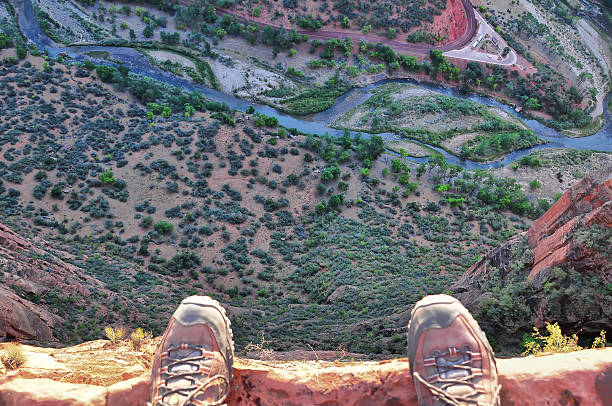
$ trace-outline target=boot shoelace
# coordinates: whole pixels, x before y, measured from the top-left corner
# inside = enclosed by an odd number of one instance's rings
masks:
[[[482,359],[480,353],[472,352],[467,346],[462,350],[458,350],[453,347],[449,347],[444,353],[434,352],[433,357],[424,359],[424,366],[437,368],[438,373],[425,379],[417,372],[415,371],[413,375],[420,383],[427,387],[433,396],[451,406],[463,406],[467,405],[488,406],[496,406],[502,385],[497,385],[491,405],[486,405],[473,398],[485,392],[484,386],[473,383],[473,378],[482,377],[482,369],[472,366],[472,361],[478,361]],[[448,393],[447,389],[455,385],[464,385],[473,388],[472,392],[466,395],[455,395]],[[458,357],[457,361],[449,360],[448,357]],[[430,382],[434,382],[439,385],[437,386]]]
[[[170,348],[161,354],[162,363],[165,359],[169,363],[161,368],[161,375],[162,379],[159,385],[159,392],[164,391],[164,393],[158,396],[154,404],[156,406],[222,406],[229,392],[229,383],[227,378],[222,375],[217,375],[210,377],[199,383],[198,382],[206,373],[210,372],[210,368],[204,367],[200,362],[208,359],[212,360],[215,354],[199,346],[183,344],[180,346]],[[209,386],[215,381],[223,381],[225,389],[223,395],[219,400],[205,403],[194,398],[199,394],[204,393]],[[163,399],[175,394],[185,397],[178,405],[170,405]],[[177,379],[185,379],[189,381],[189,386],[177,387],[175,388],[168,386],[168,382]],[[181,350],[191,350],[190,354],[186,356],[180,356],[174,357],[170,354]],[[199,352],[199,355],[191,355],[194,354]],[[174,371],[178,367],[179,371]]]

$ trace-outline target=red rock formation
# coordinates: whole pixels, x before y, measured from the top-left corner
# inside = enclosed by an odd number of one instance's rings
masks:
[[[602,329],[610,330],[612,326],[612,303],[607,289],[612,280],[612,251],[609,242],[612,237],[612,179],[608,172],[602,175],[584,178],[565,193],[542,217],[535,221],[528,231],[512,238],[488,254],[468,270],[452,288],[458,298],[473,312],[479,312],[483,298],[490,302],[496,299],[487,284],[495,273],[501,280],[502,284],[531,280],[526,300],[531,307],[531,318],[520,322],[527,323],[517,328],[528,332],[533,324],[540,327],[547,321],[557,321],[566,328],[596,335]],[[560,304],[551,306],[551,301],[555,301]],[[573,277],[568,277],[568,272],[572,272]],[[485,324],[490,320],[480,320]]]
[[[0,277],[3,282],[0,288],[0,339],[19,340],[33,340],[43,342],[56,341],[52,331],[62,319],[47,309],[45,305],[26,300],[22,296],[37,298],[54,288],[64,296],[73,295],[79,303],[91,295],[88,286],[97,287],[103,286],[100,282],[84,274],[81,269],[65,262],[54,252],[49,249],[45,241],[38,241],[37,245],[19,235],[4,225],[0,223]],[[69,256],[65,253],[60,253],[65,258]],[[16,291],[22,293],[17,296]]]
[[[446,10],[441,14],[437,16],[434,16],[433,29],[434,32],[443,36],[447,35],[443,42],[448,43],[456,40],[463,35],[466,30],[467,24],[467,16],[461,0],[448,0],[446,6]]]
[[[581,267],[595,270],[600,269],[606,273],[609,280],[611,271],[602,269],[609,266],[599,253],[589,250],[587,246],[574,239],[574,232],[580,228],[589,228],[596,224],[608,228],[612,228],[612,179],[605,180],[588,177],[579,182],[564,194],[544,215],[534,222],[527,234],[529,245],[534,250],[534,262],[529,277],[533,279],[543,270],[562,263],[577,262],[582,261]],[[598,272],[601,277],[606,277],[602,272]]]
[[[23,346],[28,361],[24,367],[0,379],[0,404],[6,406],[143,406],[149,397],[149,365],[156,342],[148,343],[141,352],[132,351],[125,343],[115,347],[108,346],[108,342],[97,341],[65,349],[47,349]],[[238,359],[235,364],[234,376],[228,402],[229,406],[290,406],[305,405],[348,406],[416,406],[417,402],[406,359],[401,359],[377,362],[341,363],[310,361],[295,361],[287,362]],[[500,374],[502,405],[581,405],[602,406],[612,404],[612,348],[601,350],[590,350],[558,355],[497,360]]]
[[[15,292],[3,286],[0,286],[0,337],[12,340],[29,340],[33,339],[41,341],[56,341],[52,331],[53,326],[61,319],[42,308],[18,296]]]

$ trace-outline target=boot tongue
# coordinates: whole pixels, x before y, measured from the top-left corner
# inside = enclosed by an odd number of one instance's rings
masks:
[[[465,354],[452,357],[446,356],[437,357],[436,362],[439,372],[440,379],[457,380],[459,381],[448,386],[447,385],[446,392],[452,396],[466,396],[473,393],[474,389],[471,385],[462,383],[460,380],[470,375],[470,371],[468,369],[458,368],[454,365],[465,365],[465,361],[469,361],[469,356]]]
[[[172,389],[176,389],[189,388],[193,386],[193,378],[187,377],[177,377],[168,379],[167,386]],[[190,349],[184,350],[176,349],[178,350],[171,350],[171,356],[176,359],[186,359],[199,356],[203,353],[199,350]],[[194,372],[198,370],[198,366],[194,364],[182,363],[178,363],[175,365],[168,368],[168,372],[173,373],[179,373]],[[180,405],[187,395],[182,395],[179,393],[175,393],[166,397],[164,400],[167,404],[173,406]],[[191,361],[196,363],[199,361]]]

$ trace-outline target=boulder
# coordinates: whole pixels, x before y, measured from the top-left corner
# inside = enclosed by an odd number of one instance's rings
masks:
[[[53,335],[52,328],[61,319],[42,308],[20,297],[10,289],[0,285],[0,338],[4,338],[10,340],[33,340],[50,342],[51,341],[57,341]]]

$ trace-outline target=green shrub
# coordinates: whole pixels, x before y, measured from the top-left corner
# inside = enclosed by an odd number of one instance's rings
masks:
[[[113,184],[117,181],[114,177],[113,171],[110,169],[106,169],[99,177],[99,179],[102,183],[107,184]]]
[[[153,220],[151,216],[145,216],[142,220],[141,224],[143,228],[147,228],[151,226],[153,222]]]
[[[13,46],[13,42],[12,38],[6,35],[7,34],[0,33],[0,49],[2,49],[9,48]]]
[[[173,224],[170,223],[166,221],[158,221],[154,226],[155,231],[162,234],[166,234],[172,232],[174,227]]]
[[[110,83],[114,81],[115,76],[119,75],[119,71],[116,68],[102,65],[97,65],[96,68],[96,75],[97,73],[99,79],[104,82],[106,83]]]

